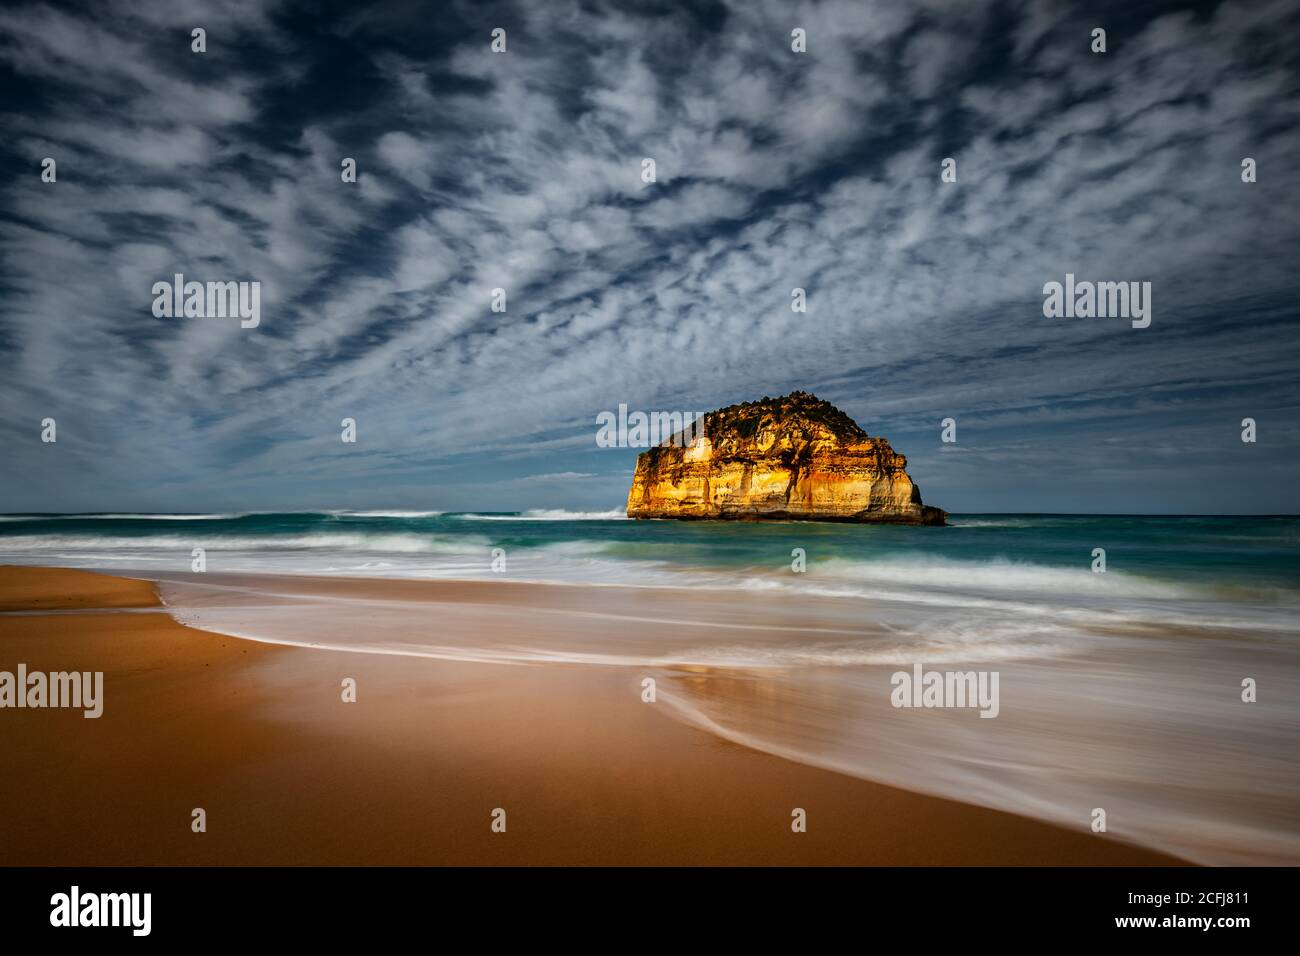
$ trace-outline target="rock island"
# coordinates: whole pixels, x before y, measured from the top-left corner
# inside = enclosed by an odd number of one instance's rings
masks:
[[[630,518],[765,520],[798,520],[936,525],[945,524],[946,511],[923,504],[919,489],[906,472],[906,458],[893,450],[885,438],[871,437],[843,411],[807,392],[796,391],[782,397],[729,406],[704,416],[703,423],[639,455],[626,507]]]

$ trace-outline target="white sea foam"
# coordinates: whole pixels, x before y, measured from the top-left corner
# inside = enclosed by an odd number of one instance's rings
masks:
[[[517,515],[466,513],[456,516],[465,520],[486,521],[533,521],[628,520],[625,510],[621,509],[599,512],[573,512],[560,509],[529,509]]]
[[[311,532],[304,534],[221,535],[204,536],[203,532],[132,536],[18,535],[0,538],[0,551],[61,551],[82,552],[88,555],[169,550],[179,547],[203,547],[212,549],[257,552],[304,550],[355,551],[405,553],[465,553],[487,539],[468,536],[438,536],[413,532],[353,532],[340,530]]]
[[[146,513],[101,513],[46,515],[0,515],[0,522],[41,521],[136,520],[176,521],[199,520],[220,520],[244,517],[255,513],[249,512],[232,512],[228,513],[186,513],[168,514]]]
[[[360,511],[342,510],[326,512],[334,516],[357,517],[418,518],[437,517],[442,515],[446,512],[434,510],[364,510]]]
[[[1142,577],[1120,568],[1094,574],[1085,560],[1076,569],[1002,560],[976,562],[903,555],[895,555],[888,558],[869,561],[835,558],[809,564],[808,578],[844,580],[864,584],[991,592],[1014,592],[1018,594],[1108,595],[1120,597],[1176,599],[1196,595],[1195,589]]]

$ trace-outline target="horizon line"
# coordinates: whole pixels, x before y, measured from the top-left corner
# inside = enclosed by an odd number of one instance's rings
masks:
[[[264,510],[233,510],[229,512],[168,510],[164,511],[131,511],[127,510],[64,512],[0,512],[3,517],[140,515],[156,516],[166,514],[195,516],[228,513],[233,516],[250,515],[350,513],[365,517],[364,512],[384,511],[415,511],[420,510],[442,514],[517,514],[527,510],[552,511],[571,511],[575,514],[589,514],[596,510],[615,511],[620,509],[614,508],[579,511],[562,507],[538,507],[522,509],[449,509],[427,508],[419,509],[409,506],[376,506],[361,508],[272,509]],[[1211,518],[1215,517],[1300,518],[1300,513],[1206,512],[1084,512],[1022,511],[947,511],[948,516],[1000,515],[1005,516],[1055,517],[1160,517]]]

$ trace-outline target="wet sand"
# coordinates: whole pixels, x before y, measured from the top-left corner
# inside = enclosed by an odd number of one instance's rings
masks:
[[[641,700],[640,675],[626,668],[561,664],[489,664],[274,646],[186,628],[161,611],[151,584],[73,570],[3,567],[0,581],[0,670],[104,671],[104,714],[90,721],[78,710],[0,709],[0,863],[7,865],[425,865],[669,864],[836,865],[1162,865],[1179,861],[1084,830],[1070,831],[1022,817],[887,787],[760,753],[676,721]],[[350,676],[357,684],[357,703],[343,703],[340,683]],[[206,809],[207,833],[191,832],[191,810]],[[807,833],[791,832],[792,809],[807,811]],[[492,812],[506,811],[506,833],[491,832]],[[464,587],[468,608],[491,583]]]

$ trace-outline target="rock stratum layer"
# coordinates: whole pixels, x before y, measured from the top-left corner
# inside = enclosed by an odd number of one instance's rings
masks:
[[[630,518],[766,520],[799,520],[944,525],[947,512],[922,503],[919,489],[905,471],[906,458],[893,450],[886,439],[870,436],[842,411],[806,392],[796,391],[784,397],[734,405],[708,414],[693,428],[639,455],[626,509]]]

